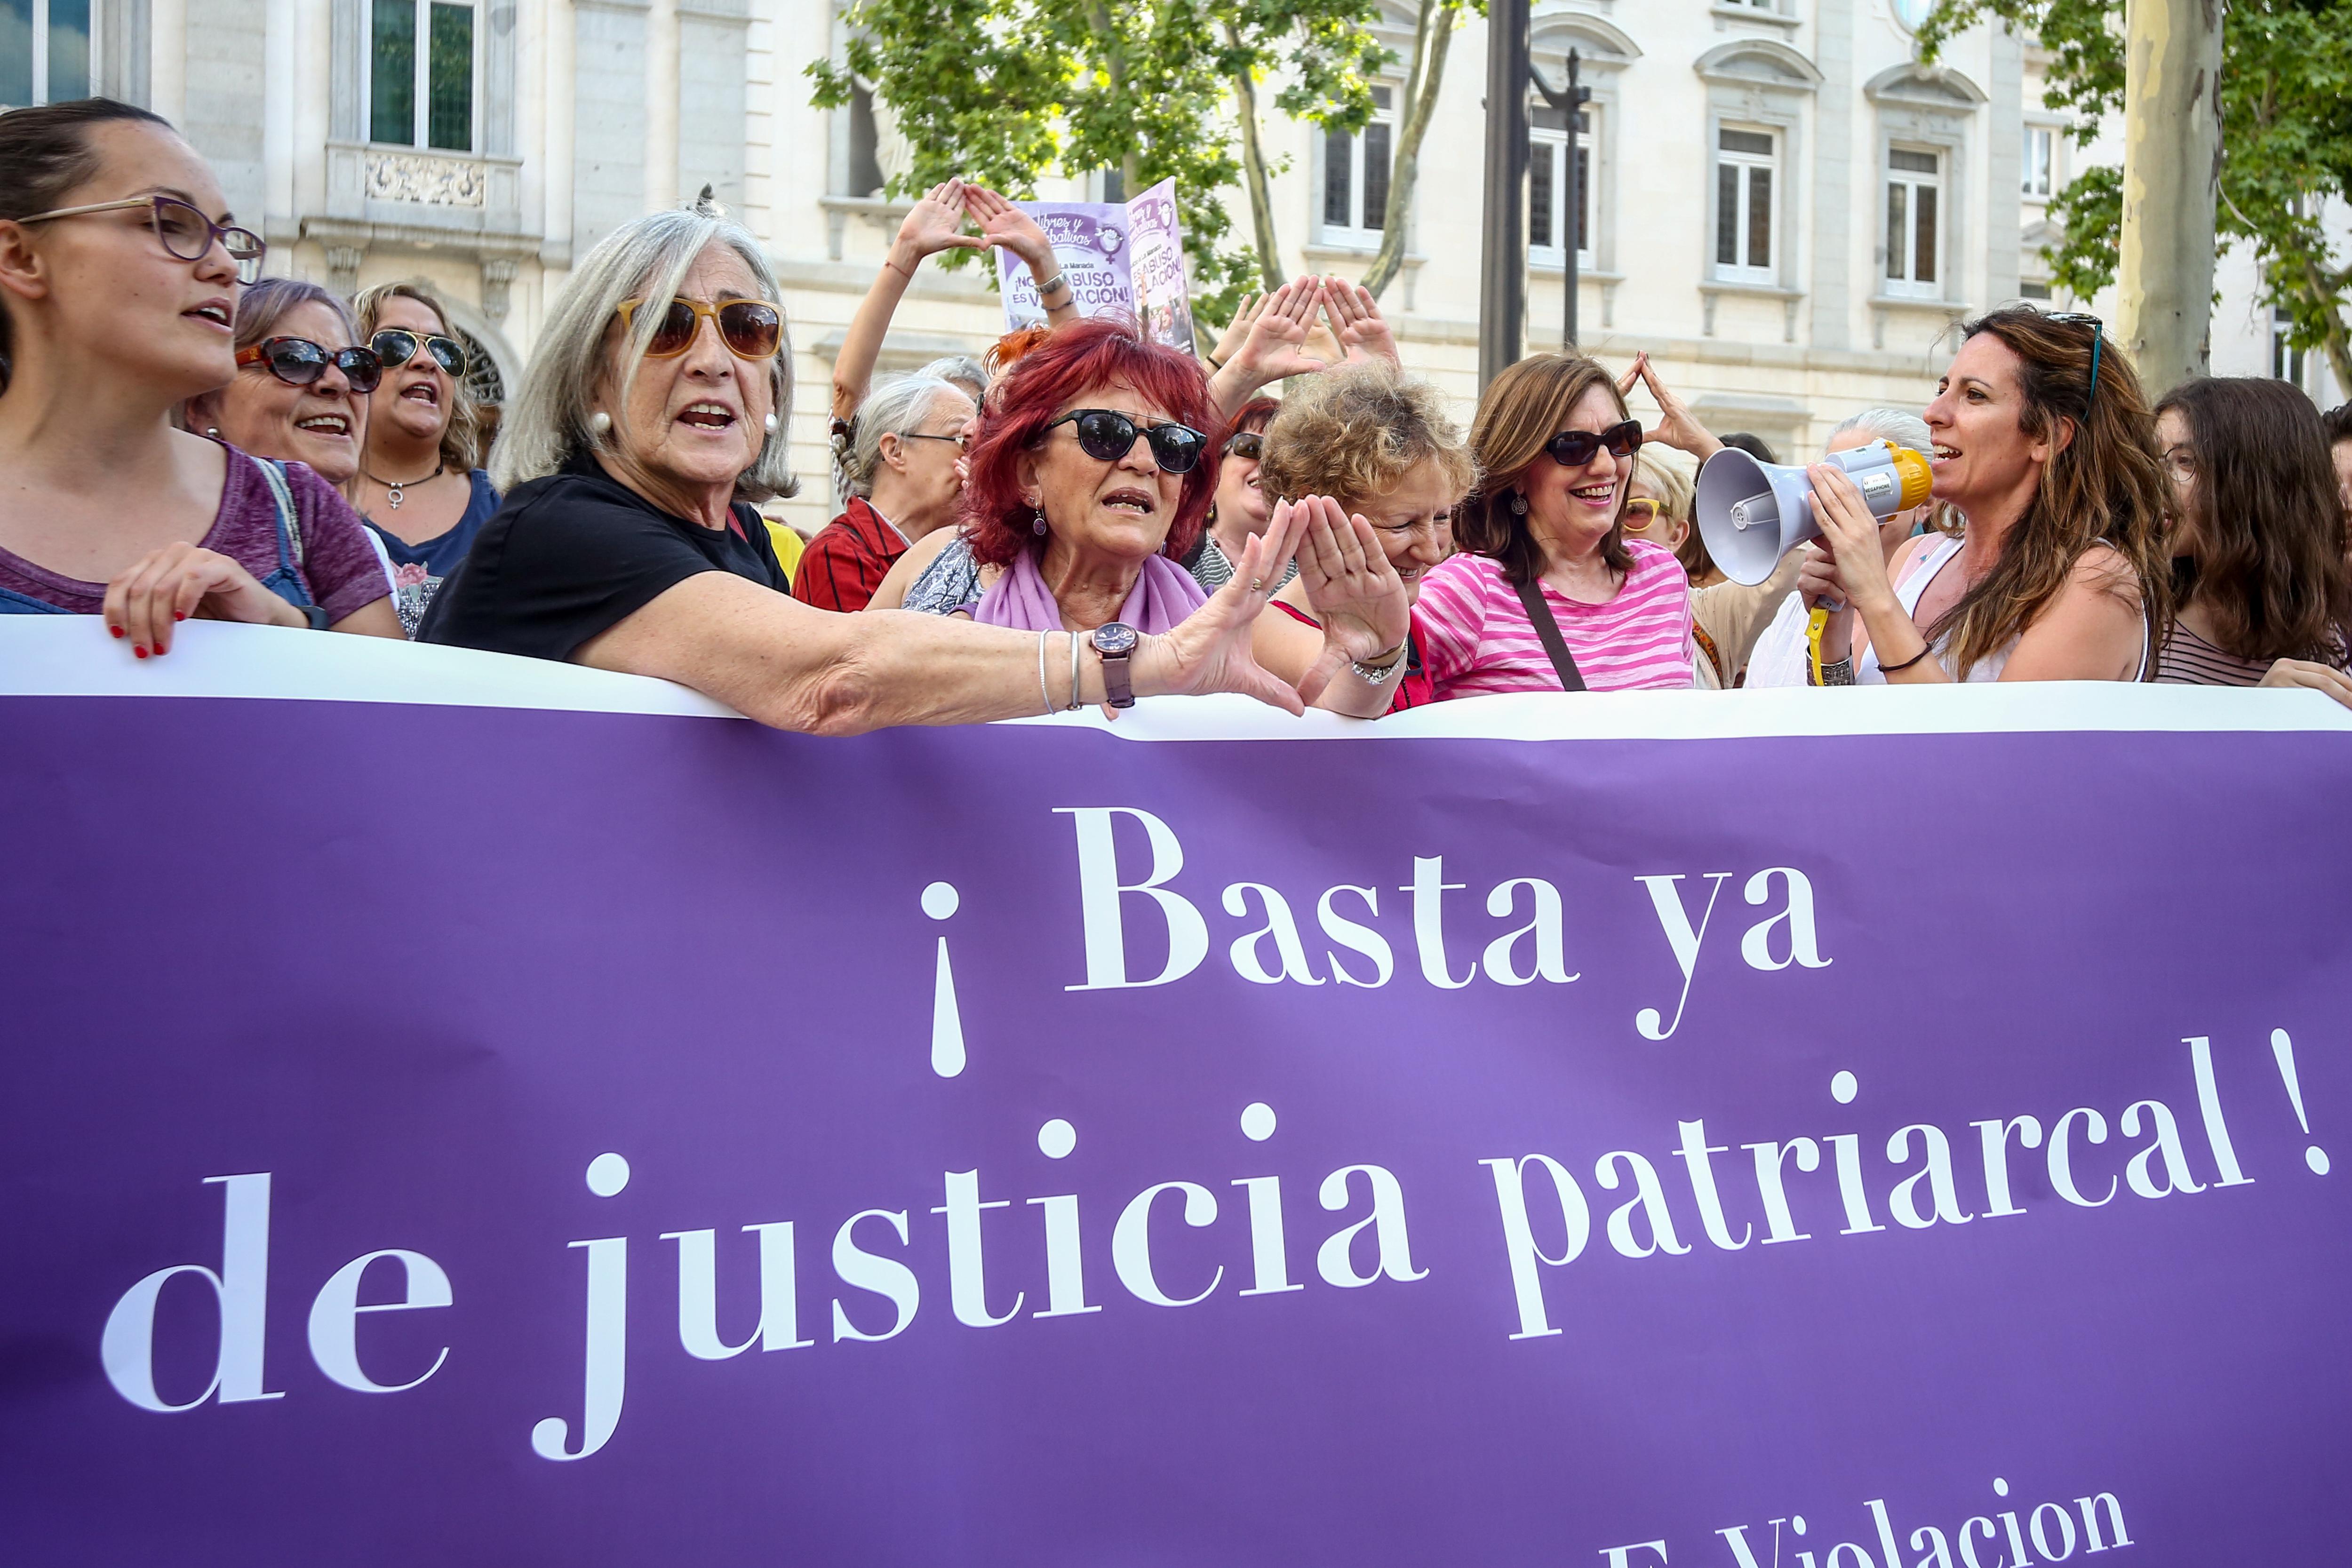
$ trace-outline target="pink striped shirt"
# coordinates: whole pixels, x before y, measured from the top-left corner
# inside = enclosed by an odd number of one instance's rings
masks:
[[[1500,562],[1486,557],[1458,553],[1433,569],[1425,579],[1414,612],[1436,700],[1504,693],[1561,690],[1560,681]],[[1589,690],[1686,689],[1695,682],[1688,647],[1692,612],[1688,578],[1671,551],[1642,540],[1626,540],[1633,563],[1616,594],[1605,603],[1587,604],[1569,600],[1547,584],[1541,590]]]

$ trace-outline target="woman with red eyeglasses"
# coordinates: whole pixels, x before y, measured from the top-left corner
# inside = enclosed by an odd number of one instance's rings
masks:
[[[1471,433],[1471,450],[1484,476],[1479,490],[1454,514],[1457,553],[1430,571],[1418,598],[1417,625],[1435,698],[1531,691],[1690,688],[1696,676],[1690,652],[1691,591],[1688,578],[1670,549],[1625,537],[1624,508],[1642,434],[1609,371],[1585,358],[1542,353],[1519,361],[1495,378],[1481,401]]]
[[[264,245],[233,222],[210,169],[163,120],[128,105],[92,99],[0,113],[0,612],[99,614],[137,658],[167,653],[177,622],[191,616],[399,636],[379,558],[340,494],[302,462],[269,463],[173,424],[181,404],[249,375],[278,380],[305,375],[301,350],[281,350],[240,371],[236,336],[239,285],[257,276]],[[319,381],[348,376],[353,363],[319,366]]]

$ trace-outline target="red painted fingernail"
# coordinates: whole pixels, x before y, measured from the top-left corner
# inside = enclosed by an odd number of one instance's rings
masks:
[[[126,633],[121,626],[109,625],[109,629],[113,637],[120,639],[123,638]]]
[[[174,622],[184,622],[186,618],[185,613],[174,612]]]
[[[134,655],[140,659],[145,659],[148,655],[148,650],[142,645],[134,645]]]

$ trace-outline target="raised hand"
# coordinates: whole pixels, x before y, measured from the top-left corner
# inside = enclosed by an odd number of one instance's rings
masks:
[[[191,617],[298,627],[309,624],[303,612],[257,580],[241,564],[229,557],[182,541],[148,553],[109,583],[100,612],[112,634],[130,643],[138,656],[160,656],[169,651],[175,624]]]
[[[1346,362],[1364,362],[1374,360],[1402,364],[1392,330],[1381,313],[1375,297],[1364,287],[1333,276],[1327,279],[1327,312]]]
[[[1379,545],[1378,537],[1366,518],[1348,516],[1335,498],[1310,496],[1276,507],[1276,525],[1281,526],[1285,507],[1307,518],[1307,528],[1297,554],[1302,587],[1324,630],[1326,641],[1351,662],[1370,660],[1395,648],[1408,634],[1411,611],[1402,580]]]
[[[1265,306],[1268,296],[1261,292],[1253,292],[1244,296],[1231,322],[1226,326],[1209,356],[1213,369],[1221,369],[1229,362],[1247,336],[1252,326]]]
[[[977,184],[963,187],[964,210],[981,227],[980,244],[1007,250],[1026,266],[1036,282],[1049,281],[1057,269],[1049,239],[1029,214],[997,193]]]
[[[1621,397],[1629,392],[1638,380],[1659,407],[1661,421],[1645,434],[1645,438],[1688,453],[1702,461],[1722,448],[1723,443],[1704,428],[1681,398],[1664,383],[1644,350],[1617,383]]]
[[[992,241],[961,233],[967,213],[971,188],[959,179],[951,179],[933,187],[912,206],[902,224],[893,248],[894,261],[903,256],[909,267],[927,256],[951,248],[985,248]]]
[[[1297,715],[1305,711],[1297,691],[1256,663],[1252,643],[1254,624],[1270,601],[1272,587],[1280,581],[1306,530],[1307,517],[1302,514],[1279,517],[1264,533],[1251,538],[1234,566],[1234,578],[1190,616],[1165,634],[1144,639],[1135,656],[1137,689],[1149,694],[1238,692]]]
[[[1310,330],[1320,314],[1324,295],[1320,278],[1297,278],[1286,283],[1268,297],[1234,356],[1228,362],[1229,367],[1251,380],[1251,389],[1294,375],[1317,373],[1327,368],[1328,361],[1309,356],[1306,348]]]

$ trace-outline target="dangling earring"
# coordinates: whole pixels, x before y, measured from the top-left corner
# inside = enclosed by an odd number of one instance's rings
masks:
[[[612,425],[612,420],[609,413],[601,410],[593,413],[588,421],[589,430],[595,435],[602,436],[609,433]]]
[[[1523,493],[1514,490],[1509,496],[1509,508],[1515,516],[1524,517],[1528,511],[1528,502]]]
[[[1035,513],[1032,527],[1033,535],[1043,538],[1048,531],[1048,525],[1041,507]]]
[[[769,434],[772,434],[778,430],[778,422],[776,416],[772,413],[765,417],[764,423],[764,429]]]

